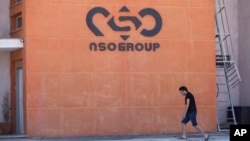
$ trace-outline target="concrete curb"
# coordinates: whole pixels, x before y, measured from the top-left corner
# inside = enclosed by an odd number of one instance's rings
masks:
[[[109,137],[105,136],[101,137],[71,137],[51,138],[44,138],[34,137],[32,138],[24,136],[20,136],[16,135],[17,136],[12,135],[8,136],[0,136],[0,141],[204,141],[203,137],[199,134],[188,134],[188,138],[186,139],[177,139],[177,135],[169,134],[167,135],[143,135],[123,136],[113,136]],[[208,133],[210,134],[210,138],[209,141],[229,141],[229,133],[227,132],[219,132],[215,133]]]

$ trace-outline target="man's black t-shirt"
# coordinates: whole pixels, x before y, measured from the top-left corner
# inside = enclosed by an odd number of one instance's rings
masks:
[[[187,99],[190,99],[190,102],[187,112],[197,112],[195,101],[195,99],[193,95],[191,94],[193,93],[188,92],[186,95],[185,100],[185,104],[187,104]]]

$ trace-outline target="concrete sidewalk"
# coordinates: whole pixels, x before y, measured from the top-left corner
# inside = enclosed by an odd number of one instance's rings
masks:
[[[0,141],[204,141],[203,137],[199,134],[188,134],[188,138],[186,140],[184,139],[177,139],[176,136],[178,135],[173,135],[168,134],[170,135],[143,135],[125,136],[105,137],[74,137],[54,138],[31,138],[23,136],[14,136],[16,135],[6,136],[8,135],[2,136],[0,134]],[[210,133],[210,136],[209,141],[229,141],[229,132],[219,132],[215,133]]]

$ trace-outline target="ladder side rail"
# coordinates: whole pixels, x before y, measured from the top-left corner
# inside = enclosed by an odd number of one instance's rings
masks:
[[[241,82],[241,76],[240,76],[238,68],[236,64],[234,62],[234,64],[237,74],[238,77],[240,82]]]
[[[219,33],[218,38],[219,38],[219,42],[223,57],[224,68],[224,72],[226,73],[227,65],[225,61],[227,61],[227,59],[225,55],[225,51],[226,52],[224,47],[224,43],[222,39],[223,39],[221,33],[220,35],[220,30],[218,26],[218,20],[216,15],[216,19],[215,17],[216,21],[217,33]],[[227,88],[228,92],[229,92],[228,96],[229,96],[230,105],[232,108],[232,113],[234,121],[234,124],[236,124],[235,115],[234,108],[232,107],[234,107],[232,102],[230,93],[231,93],[230,87],[228,83],[229,83],[228,79],[226,76]]]
[[[230,28],[228,22],[229,24],[228,20],[229,21],[228,19],[226,5],[224,9],[225,13],[225,16],[227,25],[227,29],[229,33],[231,33]],[[233,49],[232,37],[230,36],[229,35],[229,39],[231,47],[231,52],[230,55],[231,53],[234,61],[235,59],[235,55]],[[223,0],[223,4],[225,5],[225,0]]]
[[[217,61],[215,62],[222,63],[229,63],[233,65],[233,69],[234,67],[236,71],[235,71],[238,77],[239,81],[241,81],[241,76],[240,76],[238,68],[235,62],[236,61]],[[232,69],[231,66],[230,69]],[[227,72],[228,72],[228,71],[227,70]]]
[[[219,6],[218,4],[220,11],[220,17],[221,21],[222,31],[218,32],[221,33],[228,33],[230,34],[225,35],[225,37],[221,38],[221,41],[225,41],[224,46],[226,55],[227,54],[231,54],[230,52],[228,40],[225,39],[228,37],[232,37],[230,36],[226,36],[231,34],[229,33],[231,32],[228,32],[231,30],[226,30],[229,28],[228,24],[228,20],[226,10],[225,4],[224,0],[222,2],[219,0],[218,1]],[[217,23],[219,23],[218,20]],[[219,26],[219,24],[216,25]],[[224,26],[227,25],[227,27]],[[234,59],[234,56],[233,57]]]

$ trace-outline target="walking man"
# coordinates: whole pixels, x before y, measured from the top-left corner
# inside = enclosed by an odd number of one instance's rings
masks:
[[[182,122],[182,135],[178,138],[181,139],[187,139],[186,130],[186,125],[190,120],[192,124],[203,136],[205,141],[208,141],[209,137],[209,135],[204,132],[202,128],[198,125],[196,117],[197,115],[197,111],[196,106],[195,99],[192,93],[188,91],[187,87],[186,86],[182,86],[179,88],[179,92],[184,96],[185,96],[185,109],[183,118],[181,122]]]

